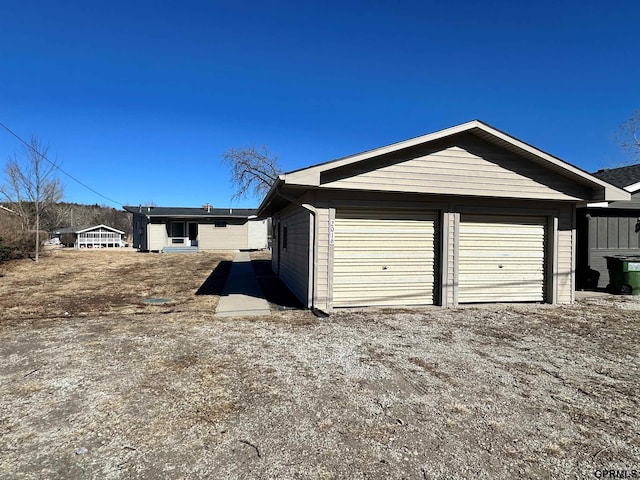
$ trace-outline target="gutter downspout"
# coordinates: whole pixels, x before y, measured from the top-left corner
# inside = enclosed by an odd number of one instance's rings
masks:
[[[302,203],[295,198],[281,192],[279,188],[276,188],[275,193],[278,196],[291,203],[299,206],[311,212],[314,218],[314,224],[312,236],[313,236],[313,248],[312,252],[313,258],[311,264],[310,274],[311,302],[310,310],[315,311],[316,309],[316,284],[318,260],[318,250],[317,233],[319,229],[319,222],[317,209],[309,203]]]

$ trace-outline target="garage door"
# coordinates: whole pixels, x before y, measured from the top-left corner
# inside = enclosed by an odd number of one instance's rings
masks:
[[[484,217],[462,215],[460,223],[459,234],[458,286],[458,302],[536,302],[545,300],[545,258],[546,218]]]
[[[333,306],[337,307],[434,304],[434,282],[436,213],[430,212],[400,211],[338,210],[336,214],[334,235]]]

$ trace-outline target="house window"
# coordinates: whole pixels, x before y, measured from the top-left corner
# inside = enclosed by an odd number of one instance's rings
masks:
[[[173,237],[185,237],[185,226],[184,222],[171,222],[170,227],[170,236]]]
[[[227,226],[227,222],[223,221],[216,221],[214,224],[215,227],[218,228],[226,228]]]

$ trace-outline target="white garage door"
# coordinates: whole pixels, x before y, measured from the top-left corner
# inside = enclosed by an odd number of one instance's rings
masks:
[[[545,218],[463,216],[460,221],[459,236],[458,284],[458,302],[536,302],[545,300],[545,254],[546,222]]]
[[[436,214],[432,212],[351,210],[338,210],[336,214],[334,242],[333,307],[433,304],[435,251]]]

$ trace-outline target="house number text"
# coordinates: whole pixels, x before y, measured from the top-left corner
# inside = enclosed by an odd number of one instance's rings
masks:
[[[330,220],[329,239],[329,245],[332,246],[334,245],[335,239],[335,220]]]

